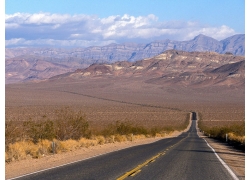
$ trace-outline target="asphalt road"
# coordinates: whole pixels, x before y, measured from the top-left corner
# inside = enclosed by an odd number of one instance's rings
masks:
[[[227,180],[234,179],[229,173],[216,156],[212,150],[203,139],[199,138],[196,131],[196,114],[194,113],[192,117],[193,118],[191,127],[189,131],[181,134],[180,136],[173,138],[165,139],[149,144],[133,147],[110,153],[100,156],[68,165],[36,173],[18,178],[21,180],[28,180],[32,179],[39,180],[55,180],[59,179],[68,180],[94,180],[123,179],[158,180],[165,180],[169,179],[173,180],[185,179],[189,180],[194,179],[198,179],[207,180],[205,179]]]

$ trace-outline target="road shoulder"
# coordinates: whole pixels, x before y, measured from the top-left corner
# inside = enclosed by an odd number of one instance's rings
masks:
[[[238,178],[244,180],[245,178],[245,153],[230,146],[225,143],[219,141],[208,137],[203,135],[203,133],[199,132],[198,128],[197,130],[198,134],[201,138],[205,139],[208,143],[215,151],[218,155],[229,167],[235,174]]]

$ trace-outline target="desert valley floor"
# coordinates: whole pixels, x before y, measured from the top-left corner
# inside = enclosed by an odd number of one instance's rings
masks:
[[[52,118],[55,111],[65,107],[78,111],[82,111],[85,115],[91,126],[104,126],[111,122],[118,121],[130,121],[137,124],[142,124],[146,126],[158,125],[162,125],[178,121],[183,121],[186,117],[187,113],[191,111],[195,111],[201,114],[200,119],[217,122],[217,120],[226,121],[244,120],[245,106],[245,93],[243,88],[238,89],[224,86],[208,88],[210,87],[197,88],[178,86],[149,84],[144,81],[143,77],[139,77],[131,79],[125,77],[121,78],[115,77],[92,77],[84,79],[76,80],[72,79],[50,80],[38,83],[32,83],[12,84],[6,85],[6,120],[26,120],[29,118],[36,120],[46,116]]]
[[[193,111],[200,113],[200,119],[207,121],[213,124],[224,122],[226,124],[236,121],[244,121],[244,90],[221,87],[205,88],[190,88],[148,84],[144,82],[143,76],[132,80],[128,78],[118,78],[112,77],[104,78],[94,77],[80,80],[69,79],[55,80],[50,80],[38,83],[29,83],[6,85],[6,120],[15,120],[20,121],[29,119],[38,120],[45,117],[52,118],[56,110],[67,107],[77,111],[82,111],[90,123],[90,126],[96,130],[101,129],[107,125],[115,121],[129,121],[139,125],[150,126],[179,124],[185,120],[188,112]],[[25,163],[39,160],[27,160],[25,161],[15,162],[8,165],[7,173],[8,177],[13,177],[25,173],[35,171]],[[238,161],[227,162],[241,167],[237,175],[244,176],[244,164],[242,160]],[[75,155],[70,156],[66,153],[65,155],[56,155],[62,159],[53,163],[65,163],[62,157],[79,157]],[[122,146],[126,147],[126,143],[122,145],[112,144],[113,150]],[[43,158],[39,162],[46,164],[51,157]],[[9,171],[15,167],[25,167],[11,173]],[[46,168],[47,167],[39,165],[35,168]],[[225,159],[231,159],[227,155]],[[85,151],[92,151],[91,148]],[[84,157],[87,155],[84,150]],[[93,151],[94,152],[98,153],[100,151]],[[242,158],[244,156],[238,155]],[[103,151],[106,151],[104,147]]]

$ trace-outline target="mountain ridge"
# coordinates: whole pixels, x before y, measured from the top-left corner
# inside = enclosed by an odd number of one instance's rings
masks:
[[[244,55],[245,51],[245,35],[243,34],[232,36],[220,41],[204,35],[197,35],[194,39],[187,41],[173,41],[168,39],[166,40],[156,41],[146,44],[127,43],[119,44],[112,44],[105,46],[95,46],[84,48],[65,49],[59,48],[60,49],[52,48],[16,48],[12,49],[6,48],[5,52],[6,72],[6,83],[12,83],[25,81],[30,79],[43,80],[48,78],[55,75],[64,73],[81,68],[85,68],[94,63],[113,63],[117,61],[124,61],[135,62],[138,60],[154,57],[167,50],[173,49],[191,52],[201,51],[199,52],[208,51],[215,52],[224,54],[229,52],[235,55]],[[45,67],[39,71],[34,71],[33,67],[36,60],[40,60],[40,64],[44,63],[45,64],[40,66]],[[47,65],[50,64],[52,69],[54,68],[54,72],[50,71],[51,76],[49,76],[46,72],[50,66]],[[19,65],[24,68],[15,68]],[[29,64],[28,66],[24,66],[24,64]]]
[[[79,80],[87,78],[129,78],[133,80],[135,78],[142,78],[145,83],[164,85],[175,85],[189,87],[197,87],[220,86],[243,88],[245,84],[245,58],[242,56],[236,56],[229,54],[222,55],[215,52],[189,52],[174,50],[168,50],[157,56],[134,62],[123,61],[110,64],[102,63],[104,64],[93,64],[87,68],[77,70],[73,72],[62,75],[58,75],[54,77],[50,78],[50,80],[65,79]]]

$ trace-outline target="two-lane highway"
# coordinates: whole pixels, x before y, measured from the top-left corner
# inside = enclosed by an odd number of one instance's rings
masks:
[[[196,113],[192,114],[193,119],[190,129],[186,132],[177,137],[165,139],[149,144],[133,147],[110,153],[75,163],[44,171],[31,174],[26,176],[20,177],[17,179],[34,179],[38,180],[45,179],[82,179],[80,180],[89,179],[99,179],[103,180],[110,179],[162,179],[208,179],[227,179],[225,180],[235,179],[223,165],[206,142],[197,135],[196,126]]]
[[[193,179],[197,180],[212,179],[220,180],[239,179],[234,175],[229,173],[230,169],[225,169],[229,167],[224,167],[217,157],[211,149],[203,139],[198,137],[196,127],[196,121],[194,120],[190,129],[189,132],[185,133],[187,136],[183,140],[176,144],[171,148],[168,147],[164,152],[164,155],[161,156],[147,166],[142,168],[139,173],[132,177],[126,179],[160,179],[164,180],[171,179],[184,179],[188,180]],[[196,118],[196,115],[192,116]]]

